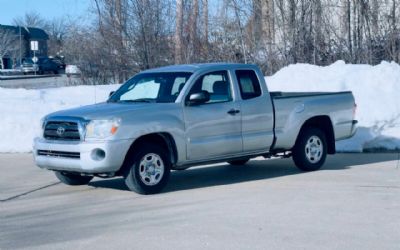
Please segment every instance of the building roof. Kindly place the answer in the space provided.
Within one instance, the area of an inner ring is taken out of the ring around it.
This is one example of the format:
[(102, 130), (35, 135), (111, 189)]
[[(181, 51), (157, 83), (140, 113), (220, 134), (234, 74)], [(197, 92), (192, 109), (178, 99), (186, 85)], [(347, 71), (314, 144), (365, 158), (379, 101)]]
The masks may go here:
[(19, 34), (20, 31), (21, 33), (21, 35), (30, 40), (48, 40), (49, 38), (48, 34), (42, 29), (33, 27), (12, 26), (10, 25), (1, 25), (0, 23), (0, 30), (9, 30), (15, 34)]
[(48, 34), (42, 29), (38, 28), (30, 27), (28, 27), (29, 36), (31, 39), (35, 39), (48, 40), (49, 38)]

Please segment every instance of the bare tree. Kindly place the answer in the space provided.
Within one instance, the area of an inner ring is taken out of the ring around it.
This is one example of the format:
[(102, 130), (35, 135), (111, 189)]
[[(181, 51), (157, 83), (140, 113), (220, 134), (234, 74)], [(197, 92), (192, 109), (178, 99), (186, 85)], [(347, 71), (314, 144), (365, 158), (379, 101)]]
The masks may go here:
[(42, 17), (38, 12), (34, 11), (31, 11), (26, 13), (24, 14), (26, 15), (15, 18), (14, 17), (13, 23), (14, 25), (19, 26), (32, 27), (43, 28), (47, 28), (46, 21), (46, 20), (42, 18)]
[(7, 56), (6, 55), (10, 56), (16, 52), (19, 48), (18, 44), (18, 40), (16, 36), (12, 31), (0, 29), (0, 69), (4, 69), (3, 57)]
[(46, 31), (49, 36), (48, 47), (48, 53), (51, 55), (55, 56), (57, 55), (62, 56), (65, 39), (68, 33), (68, 26), (69, 26), (65, 18), (56, 18), (50, 21), (47, 21), (46, 28), (47, 26)]
[(192, 12), (190, 16), (189, 17), (189, 23), (188, 27), (189, 31), (188, 43), (186, 57), (186, 62), (189, 63), (194, 61), (196, 55), (198, 55), (198, 29), (197, 31), (198, 25), (199, 9), (199, 5), (198, 0), (192, 0)]
[(314, 16), (313, 25), (312, 25), (314, 29), (313, 54), (313, 63), (316, 64), (320, 64), (321, 60), (322, 60), (321, 55), (323, 52), (324, 41), (322, 29), (323, 19), (322, 14), (322, 5), (321, 0), (313, 0), (313, 10)]
[[(211, 2), (207, 0), (93, 0), (95, 4), (93, 12), (97, 18), (96, 23), (88, 27), (80, 29), (81, 35), (68, 31), (62, 40), (56, 40), (63, 48), (72, 50), (73, 38), (83, 40), (81, 48), (80, 54), (75, 56), (68, 52), (69, 57), (85, 61), (87, 65), (96, 65), (90, 68), (103, 72), (105, 78), (110, 75), (120, 82), (129, 75), (143, 69), (170, 64), (221, 61), (258, 63), (264, 72), (271, 74), (287, 64), (299, 62), (325, 65), (340, 59), (348, 62), (377, 64), (382, 60), (400, 61), (399, 0), (219, 0)], [(59, 32), (49, 30), (50, 37), (57, 37)]]
[(209, 31), (208, 32), (209, 19), (208, 0), (203, 0), (203, 19), (202, 17), (203, 23), (203, 39), (204, 53), (206, 56), (207, 58), (208, 52), (208, 45), (209, 39), (208, 41)]
[(182, 36), (183, 26), (183, 0), (176, 0), (176, 19), (175, 38), (175, 64), (179, 64), (183, 63), (183, 54), (182, 56), (183, 46)]

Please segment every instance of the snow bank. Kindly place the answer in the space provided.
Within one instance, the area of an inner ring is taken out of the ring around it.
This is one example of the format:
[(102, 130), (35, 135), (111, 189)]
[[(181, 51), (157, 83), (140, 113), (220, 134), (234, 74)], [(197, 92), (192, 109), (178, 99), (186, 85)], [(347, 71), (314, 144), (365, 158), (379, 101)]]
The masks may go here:
[(356, 135), (350, 139), (338, 142), (336, 147), (340, 151), (352, 151), (359, 152), (364, 149), (381, 148), (393, 150), (400, 149), (400, 64), (384, 62), (376, 66), (366, 65), (358, 65), (346, 64), (342, 60), (326, 67), (322, 67), (306, 64), (299, 64), (291, 65), (282, 69), (274, 75), (270, 77), (266, 77), (267, 85), (271, 91), (342, 91), (351, 90), (355, 97), (356, 102), (358, 106), (356, 116), (356, 118), (359, 122), (359, 129)]
[[(355, 65), (345, 64), (342, 60), (326, 67), (321, 67), (305, 64), (291, 65), (282, 69), (274, 75), (266, 78), (270, 90), (275, 91), (339, 91), (350, 90), (354, 93), (358, 107), (356, 117), (359, 121), (359, 130), (353, 138), (338, 143), (337, 148), (341, 151), (354, 151), (359, 152), (365, 149), (375, 148), (400, 149), (400, 64), (383, 62), (378, 66), (362, 65)], [(0, 88), (0, 113), (2, 121), (2, 127), (0, 131), (0, 152), (29, 152), (32, 148), (32, 140), (38, 133), (40, 125), (40, 119), (47, 114), (55, 111), (100, 102), (106, 100), (110, 91), (116, 90), (120, 85), (110, 85), (106, 86), (83, 86), (36, 90), (14, 89), (8, 89)]]
[(40, 130), (40, 119), (47, 114), (58, 110), (71, 108), (103, 101), (107, 99), (109, 92), (117, 89), (120, 85), (109, 85), (105, 86), (84, 86), (68, 87), (36, 90), (16, 89), (10, 89), (0, 88), (0, 113), (1, 117), (0, 142), (0, 152), (30, 152), (32, 149), (32, 144), (33, 138), (37, 135)]

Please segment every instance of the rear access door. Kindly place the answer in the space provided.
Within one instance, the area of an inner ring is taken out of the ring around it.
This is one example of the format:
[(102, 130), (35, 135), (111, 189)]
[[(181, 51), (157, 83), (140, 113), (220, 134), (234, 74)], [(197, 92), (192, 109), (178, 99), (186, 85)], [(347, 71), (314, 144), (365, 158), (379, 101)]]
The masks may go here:
[(266, 86), (263, 86), (259, 83), (264, 83), (264, 81), (259, 79), (256, 72), (251, 69), (239, 69), (235, 71), (236, 80), (238, 84), (241, 98), (240, 106), (242, 121), (242, 126), (243, 148), (244, 153), (259, 152), (264, 152), (269, 151), (274, 139), (274, 114), (271, 99)]

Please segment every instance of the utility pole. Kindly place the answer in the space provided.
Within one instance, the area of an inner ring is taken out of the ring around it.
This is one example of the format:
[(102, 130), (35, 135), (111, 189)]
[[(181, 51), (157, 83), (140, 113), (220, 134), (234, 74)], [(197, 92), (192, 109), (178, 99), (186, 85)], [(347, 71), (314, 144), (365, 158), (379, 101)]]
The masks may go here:
[(22, 43), (21, 30), (21, 26), (19, 26), (19, 45), (20, 49), (19, 54), (19, 64), (21, 68), (22, 62)]

